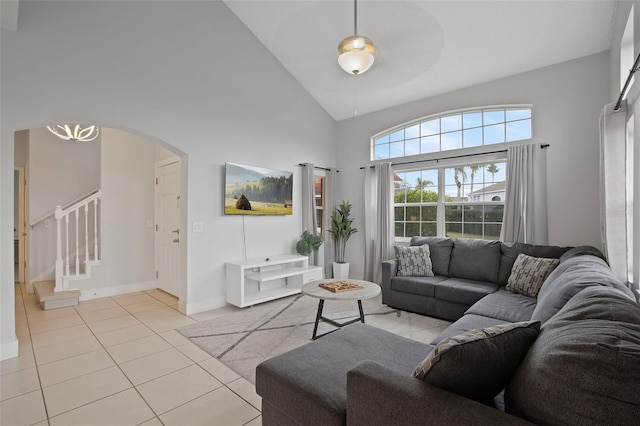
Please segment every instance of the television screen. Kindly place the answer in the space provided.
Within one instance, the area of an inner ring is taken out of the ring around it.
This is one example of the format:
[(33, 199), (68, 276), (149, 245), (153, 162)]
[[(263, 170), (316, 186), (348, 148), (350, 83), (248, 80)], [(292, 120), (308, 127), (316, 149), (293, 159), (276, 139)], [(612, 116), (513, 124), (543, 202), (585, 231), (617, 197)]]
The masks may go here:
[(257, 215), (292, 215), (293, 176), (292, 172), (238, 164), (227, 162), (225, 168), (225, 215), (240, 215), (244, 214)]

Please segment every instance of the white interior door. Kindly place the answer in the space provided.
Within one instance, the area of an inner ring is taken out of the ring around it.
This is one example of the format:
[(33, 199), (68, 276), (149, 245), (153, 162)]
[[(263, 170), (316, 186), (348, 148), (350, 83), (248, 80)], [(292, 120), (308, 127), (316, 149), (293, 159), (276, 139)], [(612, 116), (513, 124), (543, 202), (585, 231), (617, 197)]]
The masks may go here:
[(156, 279), (158, 288), (179, 298), (180, 284), (180, 248), (181, 231), (179, 227), (180, 219), (180, 164), (179, 159), (175, 158), (156, 163), (155, 209), (156, 219), (155, 257), (156, 261)]

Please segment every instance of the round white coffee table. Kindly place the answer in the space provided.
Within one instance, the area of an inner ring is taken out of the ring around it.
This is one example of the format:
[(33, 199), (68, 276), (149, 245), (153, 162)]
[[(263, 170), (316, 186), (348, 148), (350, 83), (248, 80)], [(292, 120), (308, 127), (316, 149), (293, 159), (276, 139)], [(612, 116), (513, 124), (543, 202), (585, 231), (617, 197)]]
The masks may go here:
[[(336, 293), (321, 287), (320, 284), (336, 282), (336, 279), (326, 279), (324, 280), (315, 280), (303, 285), (301, 288), (302, 293), (315, 298), (319, 298), (319, 304), (312, 337), (312, 341), (336, 330), (317, 335), (318, 324), (320, 320), (327, 322), (339, 328), (359, 321), (364, 323), (365, 321), (361, 300), (372, 298), (380, 294), (381, 290), (379, 285), (372, 282), (361, 280), (350, 279), (347, 281), (364, 287), (360, 289), (341, 292)], [(359, 313), (359, 317), (355, 319), (342, 323), (333, 320), (322, 316), (323, 309), (325, 300), (356, 300), (358, 305)]]

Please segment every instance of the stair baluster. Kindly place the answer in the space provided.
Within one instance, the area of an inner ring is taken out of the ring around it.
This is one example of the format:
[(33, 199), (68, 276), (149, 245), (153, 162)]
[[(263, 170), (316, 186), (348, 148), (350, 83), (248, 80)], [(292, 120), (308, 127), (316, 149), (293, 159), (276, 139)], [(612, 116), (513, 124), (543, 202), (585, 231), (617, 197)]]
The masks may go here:
[(97, 228), (98, 218), (97, 214), (98, 208), (98, 202), (99, 198), (95, 198), (94, 201), (94, 257), (93, 261), (98, 259), (98, 233)]
[(56, 228), (56, 251), (55, 274), (55, 283), (54, 292), (63, 291), (63, 271), (62, 248), (61, 229), (62, 211), (62, 207), (59, 205), (57, 205), (55, 210)]
[(78, 276), (79, 274), (80, 259), (79, 256), (79, 236), (78, 232), (79, 226), (79, 208), (74, 209), (75, 225), (75, 275)]
[(70, 268), (69, 247), (69, 215), (68, 213), (64, 215), (65, 219), (65, 235), (66, 239), (65, 248), (66, 252), (65, 261), (65, 274), (67, 277), (70, 273)]
[(85, 231), (84, 229), (85, 237), (85, 263), (89, 262), (90, 261), (89, 254), (89, 240), (88, 219), (88, 210), (89, 204), (85, 204), (84, 206), (85, 220)]
[[(63, 210), (61, 206), (57, 206), (55, 210), (56, 228), (56, 241), (55, 285), (54, 292), (68, 291), (68, 279), (78, 278), (88, 273), (89, 262), (99, 262), (98, 248), (99, 244), (98, 225), (98, 208), (101, 191), (99, 190), (93, 194)], [(75, 231), (75, 251), (70, 253), (70, 239), (69, 235), (70, 221), (75, 221), (71, 225)], [(80, 239), (80, 231), (84, 231), (84, 253), (81, 254)], [(93, 204), (93, 227), (89, 227), (89, 209)], [(90, 231), (92, 232), (94, 254), (92, 258), (89, 250), (90, 238)], [(62, 222), (63, 218), (65, 222), (64, 233), (64, 244), (65, 256), (63, 260)], [(80, 228), (81, 212), (84, 208), (84, 227)], [(71, 255), (75, 260), (75, 269), (71, 272)], [(81, 274), (80, 264), (83, 259), (85, 264)]]

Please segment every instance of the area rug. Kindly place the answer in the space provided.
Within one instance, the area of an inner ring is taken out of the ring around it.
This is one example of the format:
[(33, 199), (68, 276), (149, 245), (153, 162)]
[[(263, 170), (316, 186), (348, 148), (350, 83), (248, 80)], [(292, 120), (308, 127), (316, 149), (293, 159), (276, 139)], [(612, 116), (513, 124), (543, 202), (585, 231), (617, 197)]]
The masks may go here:
[[(318, 300), (304, 295), (296, 295), (258, 305), (206, 321), (179, 328), (179, 332), (205, 351), (218, 359), (231, 369), (249, 381), (255, 384), (255, 368), (260, 362), (298, 347), (310, 342), (317, 312)], [(427, 343), (449, 326), (449, 322), (390, 308), (382, 304), (380, 296), (362, 301), (366, 323), (408, 338)], [(358, 317), (358, 309), (356, 301), (337, 301), (329, 300), (325, 302), (323, 315), (340, 323)], [(332, 325), (321, 322), (318, 329), (318, 335), (336, 329)]]

